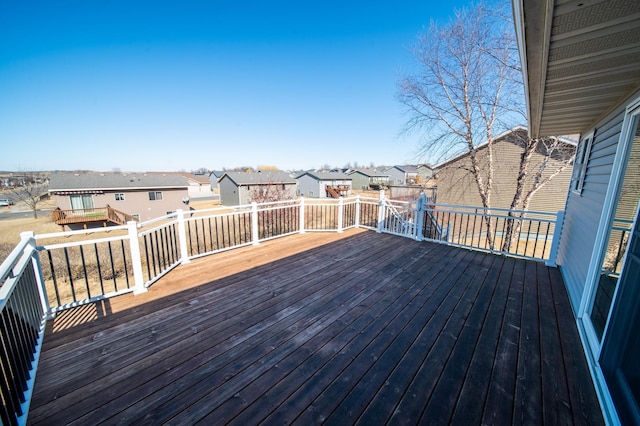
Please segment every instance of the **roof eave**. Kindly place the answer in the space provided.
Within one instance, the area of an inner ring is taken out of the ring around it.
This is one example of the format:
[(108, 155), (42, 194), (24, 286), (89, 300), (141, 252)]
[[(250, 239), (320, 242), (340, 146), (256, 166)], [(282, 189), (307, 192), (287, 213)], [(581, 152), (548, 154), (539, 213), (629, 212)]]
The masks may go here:
[(553, 16), (554, 0), (532, 1), (512, 0), (515, 28), (523, 75), (525, 90), (526, 111), (529, 123), (529, 135), (533, 138), (541, 137), (540, 131), (546, 80), (552, 20)]

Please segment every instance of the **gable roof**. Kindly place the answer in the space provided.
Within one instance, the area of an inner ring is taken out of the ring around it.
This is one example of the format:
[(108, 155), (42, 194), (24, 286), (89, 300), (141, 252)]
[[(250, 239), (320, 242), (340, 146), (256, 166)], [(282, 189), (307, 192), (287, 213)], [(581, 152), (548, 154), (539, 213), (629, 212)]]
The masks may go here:
[(179, 174), (185, 177), (188, 181), (195, 182), (201, 184), (210, 184), (211, 182), (208, 176), (204, 175), (195, 175), (191, 173), (185, 172), (181, 172), (177, 174)]
[(245, 172), (225, 172), (218, 180), (219, 183), (225, 176), (232, 180), (237, 186), (263, 184), (297, 184), (296, 180), (286, 172), (282, 171), (262, 171), (249, 173)]
[(305, 175), (309, 175), (317, 180), (352, 180), (352, 178), (345, 173), (337, 172), (324, 172), (312, 171), (308, 171), (301, 174), (296, 178), (299, 178)]
[(359, 173), (365, 176), (370, 177), (389, 177), (389, 175), (377, 169), (369, 168), (354, 168), (356, 169), (352, 169), (347, 172), (348, 175), (355, 173)]
[(385, 172), (393, 168), (395, 168), (402, 172), (407, 173), (417, 173), (418, 167), (419, 166), (413, 165), (396, 165), (385, 169)]
[[(524, 126), (517, 126), (507, 131), (502, 133), (494, 138), (494, 143), (505, 141), (511, 142), (515, 142), (515, 138), (511, 137), (513, 135), (517, 132), (522, 133), (524, 137), (528, 129)], [(433, 170), (439, 169), (459, 159), (469, 155), (469, 151), (465, 150), (451, 158), (444, 161), (434, 166)], [(559, 140), (564, 143), (571, 146), (575, 147), (578, 143), (576, 141), (569, 139), (565, 137), (560, 137)], [(476, 146), (476, 150), (480, 150), (486, 148), (488, 145), (488, 141), (485, 141), (480, 144)]]
[(535, 138), (543, 136), (584, 133), (624, 98), (630, 95), (640, 85), (640, 44), (637, 37), (640, 32), (640, 2), (636, 0), (574, 1), (532, 0), (512, 0), (517, 41), (522, 65), (529, 123), (531, 136)]
[(188, 183), (185, 177), (175, 173), (98, 173), (96, 172), (82, 173), (58, 172), (51, 175), (49, 186), (49, 192), (63, 191), (132, 190), (170, 188), (188, 188)]

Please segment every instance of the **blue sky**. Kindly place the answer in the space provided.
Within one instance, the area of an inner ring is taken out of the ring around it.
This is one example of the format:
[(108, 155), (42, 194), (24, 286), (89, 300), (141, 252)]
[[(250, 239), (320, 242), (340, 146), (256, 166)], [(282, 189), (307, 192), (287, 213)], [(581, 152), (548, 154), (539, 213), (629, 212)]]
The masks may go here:
[(350, 163), (384, 165), (414, 163), (420, 135), (402, 135), (404, 119), (395, 95), (400, 72), (411, 72), (414, 63), (408, 50), (421, 30), (432, 20), (445, 20), (467, 1), (383, 1), (349, 2), (328, 0), (319, 2), (291, 1), (79, 1), (4, 1), (0, 5), (0, 170), (80, 170), (166, 171), (243, 166), (273, 165), (283, 169), (302, 169)]

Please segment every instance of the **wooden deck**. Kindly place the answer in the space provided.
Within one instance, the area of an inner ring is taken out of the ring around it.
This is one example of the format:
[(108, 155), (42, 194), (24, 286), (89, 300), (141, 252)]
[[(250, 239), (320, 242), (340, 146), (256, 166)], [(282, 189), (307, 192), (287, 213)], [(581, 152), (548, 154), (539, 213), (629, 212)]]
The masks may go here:
[(512, 259), (367, 231), (341, 234), (310, 234), (288, 237), (252, 247), (203, 258), (172, 271), (143, 295), (121, 297), (64, 313), (49, 323), (29, 417), (29, 424), (240, 424), (408, 424), (603, 424), (602, 418), (560, 272), (534, 262)]

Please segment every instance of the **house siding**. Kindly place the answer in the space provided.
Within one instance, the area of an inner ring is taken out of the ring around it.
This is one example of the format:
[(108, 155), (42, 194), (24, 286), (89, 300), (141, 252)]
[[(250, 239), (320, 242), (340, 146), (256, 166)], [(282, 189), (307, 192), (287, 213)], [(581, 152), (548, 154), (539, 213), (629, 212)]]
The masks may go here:
[(424, 165), (418, 165), (417, 168), (417, 182), (415, 183), (423, 185), (424, 184), (428, 181), (433, 178), (434, 174), (434, 172), (432, 168), (428, 166)]
[[(306, 173), (296, 178), (298, 186), (298, 194), (302, 196), (315, 197), (317, 198), (330, 197), (326, 190), (326, 186), (346, 186), (351, 189), (352, 185), (352, 181), (351, 178), (343, 178), (344, 174), (340, 173), (327, 172), (318, 174)], [(351, 195), (351, 191), (350, 189), (347, 195)]]
[(247, 205), (251, 203), (252, 190), (259, 185), (285, 185), (284, 193), (283, 194), (286, 198), (295, 199), (298, 184), (289, 182), (283, 183), (276, 182), (270, 183), (263, 183), (259, 182), (248, 184), (237, 185), (227, 174), (218, 182), (218, 184), (220, 195), (220, 204), (227, 206)]
[(405, 172), (401, 170), (396, 167), (391, 167), (393, 168), (386, 169), (385, 172), (389, 175), (390, 179), (390, 183), (394, 184), (401, 185), (405, 184), (405, 176), (406, 176)]
[(320, 197), (320, 182), (309, 175), (305, 174), (297, 179), (298, 183), (298, 187), (299, 195), (303, 196), (316, 197)]
[(350, 175), (352, 179), (352, 183), (353, 187), (354, 188), (362, 190), (365, 190), (369, 188), (369, 177), (364, 175), (361, 173), (356, 171)]
[(228, 176), (224, 176), (218, 183), (220, 200), (220, 204), (225, 205), (240, 205), (240, 197), (239, 188)]
[[(466, 155), (447, 163), (437, 169), (437, 199), (439, 204), (448, 204), (482, 206), (475, 179), (470, 171), (470, 157)], [(494, 184), (491, 196), (491, 206), (498, 208), (510, 208), (516, 186), (522, 147), (506, 140), (500, 140), (493, 143), (494, 169)], [(567, 167), (564, 171), (555, 177), (532, 197), (529, 206), (529, 210), (538, 211), (556, 212), (564, 208), (566, 196), (571, 176), (571, 167)], [(486, 149), (480, 149), (477, 155), (480, 168), (485, 171), (482, 175), (486, 181), (488, 166), (488, 157)], [(547, 176), (558, 168), (561, 163), (551, 158), (544, 175)], [(537, 153), (532, 156), (532, 171), (538, 166), (544, 157)]]
[(587, 274), (592, 257), (596, 237), (614, 162), (625, 113), (624, 103), (595, 126), (596, 131), (592, 144), (591, 153), (587, 161), (586, 172), (581, 195), (570, 190), (567, 199), (566, 210), (557, 258), (557, 262), (560, 267), (574, 311), (577, 312), (585, 289)]
[[(138, 215), (141, 222), (163, 216), (170, 212), (180, 209), (189, 209), (183, 202), (183, 198), (187, 198), (188, 189), (154, 188), (140, 190), (122, 190), (106, 191), (101, 194), (92, 194), (93, 206), (96, 208), (103, 208), (109, 206), (115, 209), (131, 215)], [(72, 209), (69, 195), (58, 195), (56, 198), (56, 205), (62, 210), (70, 210)], [(162, 200), (150, 201), (148, 193), (151, 191), (158, 192), (162, 192)], [(115, 201), (115, 194), (124, 194), (125, 198), (124, 201)]]

